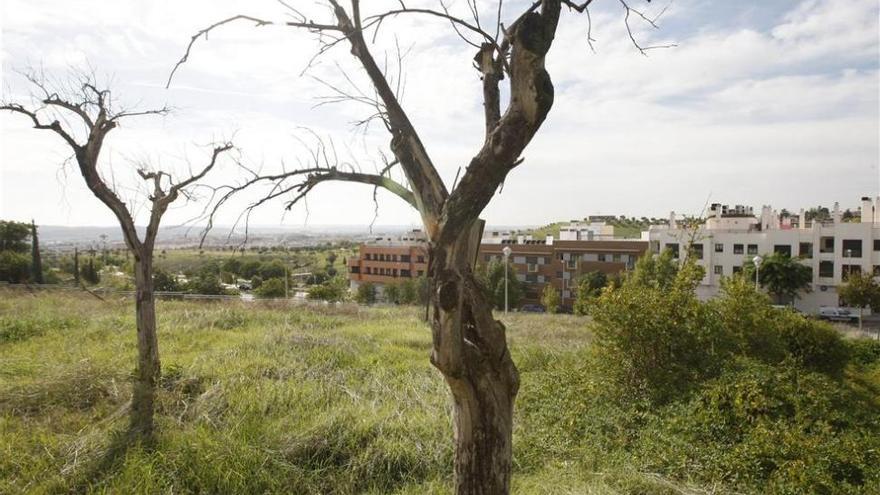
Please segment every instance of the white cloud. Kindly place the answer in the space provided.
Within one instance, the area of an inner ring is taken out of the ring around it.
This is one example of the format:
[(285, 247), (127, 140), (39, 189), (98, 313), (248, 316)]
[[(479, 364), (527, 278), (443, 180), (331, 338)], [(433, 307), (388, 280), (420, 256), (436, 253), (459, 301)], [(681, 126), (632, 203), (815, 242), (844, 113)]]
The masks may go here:
[[(877, 193), (878, 119), (878, 9), (874, 0), (807, 0), (796, 4), (778, 2), (776, 19), (756, 21), (755, 5), (725, 4), (724, 16), (737, 22), (694, 16), (720, 7), (696, 0), (675, 2), (662, 18), (675, 29), (636, 28), (635, 34), (644, 45), (674, 42), (679, 46), (640, 56), (630, 42), (616, 1), (592, 13), (596, 55), (587, 48), (585, 17), (566, 13), (547, 65), (557, 87), (556, 103), (546, 124), (525, 154), (527, 161), (510, 176), (503, 193), (487, 208), (486, 219), (496, 224), (539, 223), (598, 212), (661, 216), (670, 209), (697, 212), (710, 192), (717, 201), (798, 207), (806, 204), (855, 201), (859, 195)], [(52, 72), (86, 60), (116, 77), (119, 93), (150, 106), (169, 102), (181, 110), (168, 120), (141, 119), (114, 133), (109, 157), (115, 170), (126, 167), (122, 157), (167, 154), (172, 158), (195, 152), (192, 144), (239, 130), (236, 139), (251, 160), (273, 166), (300, 153), (292, 136), (300, 125), (312, 127), (363, 157), (388, 144), (382, 131), (361, 140), (347, 125), (365, 113), (352, 104), (315, 107), (315, 97), (329, 93), (318, 81), (298, 76), (317, 47), (309, 35), (281, 27), (226, 26), (198, 44), (169, 92), (163, 89), (166, 76), (196, 30), (241, 10), (240, 1), (136, 2), (75, 1), (61, 11), (53, 1), (7, 0), (2, 22), (4, 74), (14, 93), (23, 90), (10, 76), (9, 68), (40, 61)], [(377, 58), (395, 67), (395, 34), (407, 55), (404, 102), (444, 178), (450, 182), (481, 144), (483, 130), (479, 80), (470, 63), (474, 49), (451, 36), (447, 23), (410, 16), (387, 21), (374, 47)], [(63, 189), (53, 177), (66, 150), (51, 139), (27, 128), (22, 120), (2, 115), (0, 216), (37, 219), (44, 223), (114, 223), (109, 213), (72, 177)], [(373, 217), (372, 190), (358, 185), (325, 185), (309, 201), (310, 223), (368, 224)], [(311, 73), (337, 83), (337, 63), (364, 89), (364, 77), (343, 45), (331, 51)], [(419, 217), (395, 198), (385, 195), (380, 211), (380, 223), (415, 223)], [(285, 14), (274, 1), (248, 4), (248, 12), (277, 19)], [(276, 223), (282, 210), (277, 205), (256, 214), (256, 223)], [(47, 184), (40, 204), (31, 201), (34, 184)], [(287, 219), (295, 223), (305, 220), (305, 208), (297, 208)], [(185, 220), (192, 210), (173, 211), (171, 222)], [(464, 2), (452, 6), (466, 16)], [(217, 180), (234, 180), (231, 170)], [(494, 11), (486, 2), (484, 19)], [(235, 218), (231, 207), (226, 222)]]

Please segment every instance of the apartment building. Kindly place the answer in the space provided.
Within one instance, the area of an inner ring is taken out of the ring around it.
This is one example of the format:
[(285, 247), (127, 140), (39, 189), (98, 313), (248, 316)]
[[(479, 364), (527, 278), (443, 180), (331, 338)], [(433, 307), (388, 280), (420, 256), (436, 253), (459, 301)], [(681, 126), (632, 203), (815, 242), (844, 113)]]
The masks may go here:
[[(478, 263), (487, 263), (494, 259), (502, 260), (504, 247), (511, 247), (510, 262), (515, 269), (517, 278), (525, 285), (525, 296), (521, 304), (538, 303), (545, 286), (549, 284), (556, 288), (562, 297), (562, 305), (569, 307), (574, 303), (576, 282), (580, 275), (594, 271), (599, 271), (612, 275), (632, 268), (636, 260), (648, 251), (649, 242), (637, 240), (556, 240), (551, 236), (540, 240), (525, 235), (500, 237), (489, 234), (481, 243), (478, 259)], [(355, 290), (361, 283), (370, 282), (376, 284), (380, 291), (384, 284), (396, 282), (402, 279), (423, 276), (427, 269), (427, 240), (421, 231), (414, 231), (398, 238), (380, 237), (360, 245), (359, 256), (348, 259), (350, 287)]]
[(545, 286), (549, 284), (558, 290), (562, 298), (562, 306), (571, 308), (575, 300), (577, 279), (588, 272), (599, 271), (610, 275), (617, 274), (632, 268), (638, 258), (648, 252), (649, 242), (637, 240), (554, 240), (552, 236), (540, 241), (527, 236), (520, 236), (514, 239), (499, 243), (481, 243), (478, 261), (482, 263), (503, 259), (503, 249), (508, 246), (511, 250), (509, 261), (515, 269), (518, 280), (524, 283), (525, 289), (523, 304), (540, 303), (540, 298)]
[(424, 276), (427, 269), (427, 257), (426, 236), (420, 230), (415, 230), (398, 237), (379, 237), (361, 245), (359, 249), (359, 256), (350, 258), (348, 264), (350, 287), (355, 290), (361, 283), (368, 282), (375, 283), (380, 289), (384, 284), (396, 282), (403, 279)]
[(755, 215), (752, 208), (738, 205), (732, 208), (725, 205), (713, 204), (705, 223), (695, 228), (680, 225), (671, 213), (669, 225), (653, 226), (642, 237), (650, 242), (652, 252), (670, 249), (681, 256), (686, 256), (688, 244), (693, 243), (693, 254), (707, 274), (696, 291), (701, 298), (710, 298), (718, 294), (722, 278), (741, 271), (744, 262), (758, 255), (764, 256), (777, 252), (788, 254), (811, 268), (813, 276), (810, 292), (802, 293), (794, 305), (804, 312), (815, 313), (823, 306), (836, 306), (840, 304), (837, 289), (851, 272), (871, 273), (880, 277), (880, 197), (875, 202), (866, 197), (861, 200), (859, 221), (843, 222), (839, 205), (835, 204), (829, 222), (807, 221), (803, 210), (796, 216), (782, 217), (769, 206), (763, 206), (759, 216)]

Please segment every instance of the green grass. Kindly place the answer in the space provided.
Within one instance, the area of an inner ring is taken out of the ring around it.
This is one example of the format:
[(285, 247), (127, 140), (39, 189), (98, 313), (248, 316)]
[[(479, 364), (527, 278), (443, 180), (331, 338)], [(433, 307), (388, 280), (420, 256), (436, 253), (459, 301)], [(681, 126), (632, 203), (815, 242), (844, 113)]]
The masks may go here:
[[(119, 448), (116, 433), (124, 429), (135, 350), (133, 307), (129, 300), (100, 301), (87, 296), (0, 291), (0, 493), (324, 493), (417, 494), (450, 492), (452, 439), (449, 395), (441, 375), (429, 365), (430, 333), (417, 308), (299, 307), (262, 303), (160, 302), (158, 312), (163, 376), (158, 405), (156, 445)], [(591, 338), (586, 319), (561, 315), (513, 315), (505, 319), (514, 358), (521, 372), (514, 438), (513, 492), (527, 494), (634, 494), (725, 493), (726, 474), (690, 472), (640, 457), (640, 437), (649, 438), (649, 446), (674, 440), (675, 427), (661, 417), (631, 417), (631, 412), (606, 402), (601, 392), (602, 377), (591, 367)], [(860, 375), (869, 394), (876, 390), (880, 377), (875, 369)], [(651, 422), (661, 422), (651, 434), (639, 433)]]

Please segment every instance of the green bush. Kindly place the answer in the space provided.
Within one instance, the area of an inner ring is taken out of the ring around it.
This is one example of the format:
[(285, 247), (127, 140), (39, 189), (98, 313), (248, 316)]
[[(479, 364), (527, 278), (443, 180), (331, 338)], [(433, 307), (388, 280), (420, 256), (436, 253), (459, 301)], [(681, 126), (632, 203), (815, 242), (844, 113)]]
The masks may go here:
[(279, 278), (271, 278), (266, 280), (254, 291), (257, 296), (265, 298), (276, 298), (285, 297), (286, 293), (285, 283), (283, 279)]
[(872, 340), (859, 339), (850, 341), (848, 343), (851, 361), (863, 365), (871, 365), (880, 361), (880, 341)]
[(0, 281), (5, 281), (13, 283), (21, 283), (27, 281), (30, 271), (30, 259), (27, 255), (9, 250), (0, 251)]
[(356, 292), (355, 299), (358, 303), (363, 304), (374, 304), (377, 299), (377, 293), (376, 286), (372, 283), (366, 282), (359, 285)]
[(638, 268), (622, 287), (606, 289), (593, 306), (594, 327), (596, 346), (603, 355), (608, 374), (616, 386), (626, 395), (643, 397), (658, 405), (679, 397), (698, 385), (700, 381), (718, 374), (726, 359), (733, 353), (733, 342), (724, 330), (717, 312), (710, 306), (699, 301), (694, 294), (694, 287), (702, 277), (702, 271), (695, 265), (687, 264), (670, 279), (666, 278), (665, 267), (661, 267), (661, 278), (655, 276), (657, 265), (640, 262), (642, 268), (649, 266), (652, 273), (644, 273)]
[(646, 470), (667, 472), (675, 477), (694, 477), (721, 480), (735, 488), (751, 493), (785, 494), (806, 493), (870, 493), (870, 486), (878, 486), (877, 469), (873, 467), (880, 459), (880, 432), (870, 407), (836, 381), (822, 374), (805, 370), (793, 362), (772, 366), (745, 357), (733, 362), (721, 376), (709, 382), (688, 401), (671, 405), (658, 413), (646, 427), (644, 435), (634, 449), (641, 458)]

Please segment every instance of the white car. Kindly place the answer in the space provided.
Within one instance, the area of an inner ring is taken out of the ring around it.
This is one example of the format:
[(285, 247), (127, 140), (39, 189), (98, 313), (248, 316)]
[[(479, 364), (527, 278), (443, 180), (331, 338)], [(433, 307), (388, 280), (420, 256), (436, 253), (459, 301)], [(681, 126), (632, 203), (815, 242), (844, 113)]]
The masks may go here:
[(849, 322), (858, 320), (858, 314), (853, 312), (846, 308), (830, 307), (822, 307), (819, 311), (819, 318), (831, 321), (845, 321)]

